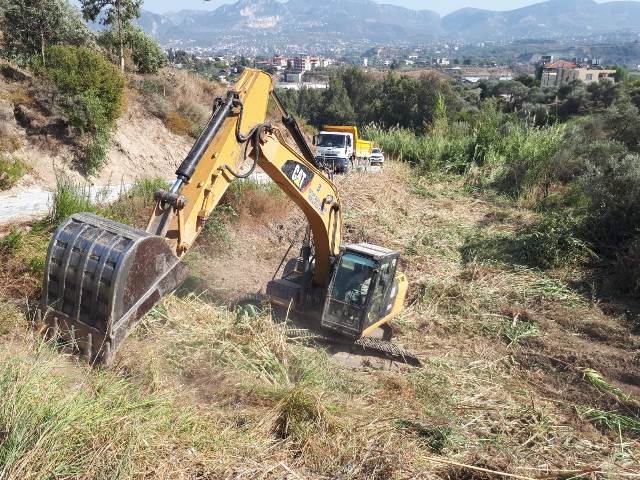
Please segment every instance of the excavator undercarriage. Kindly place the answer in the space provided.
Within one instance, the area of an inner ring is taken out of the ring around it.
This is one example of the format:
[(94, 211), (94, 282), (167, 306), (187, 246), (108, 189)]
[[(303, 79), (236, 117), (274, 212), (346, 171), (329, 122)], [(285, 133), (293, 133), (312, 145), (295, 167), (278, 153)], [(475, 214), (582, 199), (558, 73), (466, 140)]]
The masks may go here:
[[(338, 190), (319, 166), (295, 120), (287, 114), (274, 92), (273, 80), (264, 72), (247, 68), (225, 99), (216, 100), (213, 113), (203, 132), (177, 171), (177, 178), (170, 190), (156, 192), (156, 206), (145, 231), (87, 213), (74, 215), (62, 224), (53, 235), (48, 251), (41, 304), (38, 315), (47, 334), (74, 348), (94, 364), (109, 364), (127, 335), (147, 312), (166, 294), (177, 288), (187, 276), (187, 269), (181, 259), (190, 248), (230, 184), (238, 179), (246, 178), (258, 165), (303, 212), (308, 231), (300, 256), (280, 279), (275, 279), (267, 285), (267, 297), (274, 306), (294, 312), (310, 321), (316, 338), (332, 339), (398, 357), (415, 358), (399, 348), (364, 338), (388, 323), (402, 310), (407, 288), (406, 276), (396, 271), (399, 257), (397, 252), (369, 244), (341, 245), (342, 212)], [(265, 122), (268, 101), (271, 96), (282, 115), (282, 122), (298, 149), (290, 145), (279, 128)], [(247, 173), (238, 173), (246, 162), (253, 164)]]

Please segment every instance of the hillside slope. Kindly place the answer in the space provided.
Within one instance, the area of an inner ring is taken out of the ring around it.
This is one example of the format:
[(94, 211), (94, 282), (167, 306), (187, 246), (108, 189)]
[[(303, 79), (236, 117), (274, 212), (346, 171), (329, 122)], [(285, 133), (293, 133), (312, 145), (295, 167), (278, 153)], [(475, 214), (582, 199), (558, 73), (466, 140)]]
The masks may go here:
[[(265, 187), (245, 187), (215, 221), (187, 259), (193, 274), (183, 288), (156, 307), (127, 341), (113, 368), (96, 372), (37, 343), (19, 309), (23, 295), (0, 302), (0, 404), (28, 414), (11, 417), (0, 408), (0, 425), (12, 441), (0, 442), (0, 457), (13, 459), (5, 464), (8, 478), (32, 478), (55, 469), (62, 476), (71, 472), (106, 472), (109, 478), (464, 479), (502, 478), (497, 472), (507, 472), (520, 478), (566, 478), (584, 473), (600, 479), (638, 474), (640, 340), (635, 307), (621, 299), (599, 298), (589, 287), (589, 280), (570, 282), (561, 271), (541, 272), (468, 255), (477, 236), (508, 232), (532, 220), (534, 213), (468, 193), (459, 178), (419, 179), (407, 166), (390, 162), (381, 174), (356, 173), (337, 179), (345, 214), (345, 242), (368, 241), (402, 251), (402, 267), (412, 283), (406, 310), (396, 321), (397, 341), (420, 353), (424, 368), (373, 368), (365, 359), (356, 367), (333, 349), (311, 348), (300, 341), (288, 341), (265, 314), (235, 314), (226, 307), (233, 297), (263, 289), (304, 221), (286, 199)], [(48, 417), (41, 404), (54, 406)]]
[[(124, 109), (113, 132), (110, 150), (104, 167), (97, 176), (85, 179), (77, 163), (78, 153), (77, 147), (68, 137), (58, 117), (38, 109), (38, 104), (30, 95), (29, 85), (30, 77), (19, 80), (0, 75), (0, 122), (6, 138), (10, 139), (11, 147), (5, 145), (3, 154), (9, 157), (18, 158), (28, 166), (29, 170), (15, 188), (19, 190), (35, 185), (50, 189), (55, 187), (57, 177), (63, 175), (76, 182), (83, 183), (87, 181), (100, 186), (108, 185), (131, 184), (135, 179), (143, 177), (156, 177), (171, 178), (177, 166), (189, 149), (193, 141), (191, 137), (173, 134), (163, 122), (149, 111), (148, 103), (135, 90), (129, 89)], [(11, 195), (10, 191), (2, 195)]]

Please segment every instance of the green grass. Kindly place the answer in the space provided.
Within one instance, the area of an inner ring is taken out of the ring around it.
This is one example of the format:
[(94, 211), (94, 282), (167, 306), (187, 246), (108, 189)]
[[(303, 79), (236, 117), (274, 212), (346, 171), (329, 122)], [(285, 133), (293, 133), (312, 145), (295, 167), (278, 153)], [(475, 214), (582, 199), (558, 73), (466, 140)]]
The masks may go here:
[(5, 236), (0, 239), (0, 253), (5, 254), (11, 254), (17, 252), (21, 247), (23, 243), (24, 238), (24, 234), (21, 230), (14, 228)]
[(17, 157), (8, 158), (0, 157), (0, 190), (6, 190), (11, 188), (16, 185), (19, 180), (27, 173), (29, 169), (25, 162)]
[(90, 190), (86, 187), (74, 183), (70, 180), (63, 177), (59, 177), (57, 183), (56, 190), (53, 194), (52, 203), (49, 214), (45, 219), (45, 223), (55, 227), (74, 214), (82, 212), (91, 212), (95, 213), (99, 210), (91, 201)]
[(432, 453), (441, 454), (453, 444), (452, 438), (454, 432), (452, 428), (448, 426), (434, 425), (430, 425), (417, 422), (414, 420), (402, 419), (395, 422), (396, 426), (401, 429), (408, 431), (416, 435), (427, 447)]
[(579, 409), (582, 415), (589, 421), (606, 428), (610, 429), (615, 433), (633, 433), (637, 434), (640, 433), (640, 418), (621, 414), (617, 412), (606, 411), (594, 408), (584, 407)]
[(75, 183), (67, 178), (59, 177), (49, 213), (44, 222), (47, 225), (55, 227), (74, 214), (84, 212), (94, 213), (122, 223), (131, 224), (135, 222), (140, 214), (146, 214), (145, 207), (153, 205), (155, 192), (160, 189), (165, 189), (169, 186), (165, 180), (158, 178), (144, 178), (137, 180), (128, 192), (121, 194), (117, 200), (111, 203), (106, 203), (99, 191), (96, 196), (91, 194), (91, 189), (87, 186)]
[(609, 394), (613, 396), (622, 403), (627, 403), (631, 401), (631, 395), (626, 394), (606, 380), (604, 376), (595, 370), (586, 368), (582, 370), (583, 378), (601, 391)]
[(530, 321), (525, 320), (521, 321), (509, 321), (504, 331), (504, 335), (508, 340), (510, 345), (516, 344), (522, 340), (522, 339), (534, 336), (538, 336), (540, 331), (537, 323)]

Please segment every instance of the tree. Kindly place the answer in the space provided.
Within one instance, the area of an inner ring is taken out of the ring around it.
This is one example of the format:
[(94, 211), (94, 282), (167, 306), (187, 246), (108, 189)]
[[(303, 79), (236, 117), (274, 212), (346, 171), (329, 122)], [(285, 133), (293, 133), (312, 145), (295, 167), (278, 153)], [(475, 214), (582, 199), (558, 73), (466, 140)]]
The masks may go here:
[(1, 19), (0, 28), (4, 33), (4, 42), (9, 54), (30, 56), (39, 55), (43, 64), (46, 64), (46, 50), (48, 46), (63, 43), (74, 45), (81, 45), (87, 42), (91, 35), (89, 31), (82, 21), (77, 11), (64, 0), (0, 0), (0, 5), (3, 6), (4, 14)]
[(121, 71), (124, 72), (125, 66), (124, 48), (126, 41), (126, 33), (133, 19), (140, 17), (140, 10), (143, 0), (81, 0), (81, 8), (83, 15), (86, 20), (95, 21), (100, 17), (100, 22), (105, 25), (108, 25), (115, 29), (118, 42), (118, 47)]
[(327, 124), (348, 125), (353, 125), (355, 121), (355, 114), (350, 100), (341, 78), (337, 76), (330, 79), (329, 89), (325, 93), (322, 106), (323, 116), (321, 123)]
[[(132, 61), (139, 73), (146, 74), (154, 74), (167, 63), (167, 57), (161, 48), (155, 40), (143, 32), (141, 28), (133, 25), (128, 27), (125, 36), (125, 44), (129, 47)], [(98, 40), (99, 44), (104, 47), (107, 51), (113, 55), (117, 52), (119, 56), (119, 40), (112, 30), (107, 30), (101, 34)]]

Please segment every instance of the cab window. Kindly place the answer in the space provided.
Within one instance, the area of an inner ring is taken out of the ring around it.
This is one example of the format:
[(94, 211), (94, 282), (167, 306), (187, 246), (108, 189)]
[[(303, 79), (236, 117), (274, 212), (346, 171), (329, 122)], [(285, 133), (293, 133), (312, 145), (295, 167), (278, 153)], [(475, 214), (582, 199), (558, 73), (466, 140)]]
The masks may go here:
[(357, 306), (364, 306), (371, 285), (371, 281), (375, 268), (375, 264), (372, 260), (350, 253), (343, 255), (337, 272), (332, 291), (330, 296), (334, 299)]

